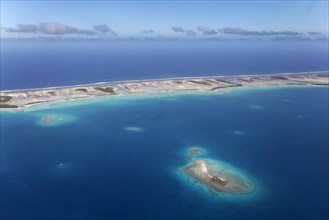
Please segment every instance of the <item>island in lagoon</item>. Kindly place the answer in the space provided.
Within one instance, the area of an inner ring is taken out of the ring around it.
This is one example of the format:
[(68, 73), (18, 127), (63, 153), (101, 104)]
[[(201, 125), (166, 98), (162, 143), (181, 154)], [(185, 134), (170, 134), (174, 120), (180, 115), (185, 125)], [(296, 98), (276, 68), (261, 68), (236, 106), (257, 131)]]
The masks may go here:
[(54, 123), (56, 120), (56, 118), (51, 115), (46, 114), (46, 115), (43, 116), (42, 120), (42, 124), (46, 124), (45, 125)]
[(209, 189), (216, 193), (244, 194), (248, 194), (255, 191), (255, 184), (246, 177), (239, 172), (234, 168), (222, 162), (206, 158), (199, 158), (199, 156), (203, 154), (205, 150), (195, 147), (193, 147), (188, 150), (187, 157), (189, 159), (190, 163), (186, 166), (180, 169), (180, 173), (181, 172), (189, 177), (194, 179), (197, 182), (205, 186)]
[(305, 86), (316, 85), (329, 86), (329, 71), (323, 72), (291, 73), (264, 75), (222, 76), (195, 77), (173, 78), (168, 79), (150, 80), (123, 81), (115, 82), (106, 82), (93, 84), (59, 87), (20, 90), (0, 91), (0, 108), (16, 109), (23, 107), (28, 107), (35, 104), (68, 100), (72, 100), (91, 97), (122, 95), (141, 94), (163, 93), (185, 91), (215, 91), (227, 88), (252, 87), (279, 86), (300, 85)]

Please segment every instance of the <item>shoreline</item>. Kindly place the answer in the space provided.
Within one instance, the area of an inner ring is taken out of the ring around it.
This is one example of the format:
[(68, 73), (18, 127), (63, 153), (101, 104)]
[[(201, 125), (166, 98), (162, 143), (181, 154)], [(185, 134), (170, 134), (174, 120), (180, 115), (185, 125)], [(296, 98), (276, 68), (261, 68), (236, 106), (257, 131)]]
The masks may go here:
[(329, 71), (317, 71), (315, 72), (283, 73), (259, 75), (242, 75), (187, 77), (166, 78), (158, 79), (136, 80), (130, 80), (106, 82), (101, 82), (89, 84), (84, 84), (69, 86), (39, 88), (16, 90), (12, 90), (0, 91), (0, 110), (4, 109), (15, 110), (19, 111), (23, 108), (28, 108), (43, 103), (54, 103), (65, 101), (72, 101), (100, 97), (111, 97), (134, 96), (138, 94), (154, 95), (169, 94), (181, 92), (216, 92), (228, 89), (270, 87), (289, 86), (329, 86)]
[(220, 78), (241, 77), (252, 77), (273, 76), (282, 75), (315, 74), (329, 74), (329, 70), (325, 70), (321, 71), (317, 71), (295, 72), (274, 73), (264, 74), (244, 74), (218, 75), (196, 76), (192, 76), (172, 77), (158, 78), (140, 79), (122, 80), (104, 81), (89, 83), (77, 84), (61, 86), (38, 87), (33, 88), (17, 89), (0, 90), (0, 94), (3, 93), (13, 92), (30, 91), (40, 90), (59, 89), (63, 88), (80, 87), (98, 85), (114, 83), (124, 83), (137, 82), (135, 83), (142, 82), (150, 82), (157, 81), (174, 80), (193, 79), (214, 78)]

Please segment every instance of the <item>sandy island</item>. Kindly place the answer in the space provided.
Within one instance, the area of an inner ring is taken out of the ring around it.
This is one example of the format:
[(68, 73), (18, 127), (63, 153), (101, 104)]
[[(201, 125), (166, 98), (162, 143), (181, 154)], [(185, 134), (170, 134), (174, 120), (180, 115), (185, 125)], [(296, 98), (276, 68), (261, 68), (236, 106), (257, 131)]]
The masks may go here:
[(186, 157), (192, 162), (185, 167), (181, 169), (183, 173), (217, 193), (245, 194), (252, 193), (255, 189), (254, 184), (235, 169), (217, 161), (204, 158), (198, 158), (197, 156), (203, 154), (203, 150), (199, 148), (190, 148)]
[(329, 71), (322, 72), (292, 73), (265, 75), (221, 76), (197, 77), (173, 78), (169, 79), (149, 80), (131, 81), (108, 82), (84, 85), (61, 87), (47, 88), (20, 90), (4, 91), (0, 91), (0, 108), (16, 109), (16, 111), (23, 107), (28, 107), (35, 104), (49, 102), (72, 100), (83, 98), (103, 96), (109, 96), (135, 94), (142, 94), (161, 93), (185, 91), (215, 91), (226, 88), (235, 87), (253, 87), (276, 86), (301, 85), (309, 86), (310, 85), (316, 85), (329, 86)]

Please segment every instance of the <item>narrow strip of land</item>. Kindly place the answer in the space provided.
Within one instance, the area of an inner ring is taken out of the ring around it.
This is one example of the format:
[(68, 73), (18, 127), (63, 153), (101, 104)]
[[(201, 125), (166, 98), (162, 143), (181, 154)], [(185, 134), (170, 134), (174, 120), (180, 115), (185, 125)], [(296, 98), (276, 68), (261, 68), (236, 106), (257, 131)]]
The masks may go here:
[(199, 77), (177, 78), (154, 80), (126, 81), (118, 82), (106, 82), (94, 84), (72, 86), (51, 88), (34, 89), (10, 91), (0, 91), (0, 108), (13, 108), (26, 107), (39, 103), (69, 100), (91, 97), (135, 94), (164, 93), (168, 92), (191, 91), (214, 91), (226, 88), (235, 87), (262, 87), (266, 86), (311, 85), (316, 85), (329, 86), (329, 72), (309, 72), (307, 73), (291, 73), (267, 75), (220, 76)]

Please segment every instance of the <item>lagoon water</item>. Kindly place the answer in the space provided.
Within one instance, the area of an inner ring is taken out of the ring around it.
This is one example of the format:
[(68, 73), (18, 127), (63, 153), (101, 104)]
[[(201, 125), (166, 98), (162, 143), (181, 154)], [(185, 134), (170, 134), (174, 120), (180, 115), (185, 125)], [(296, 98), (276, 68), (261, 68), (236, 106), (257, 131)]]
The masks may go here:
[[(292, 88), (258, 89), (245, 89), (215, 94), (192, 94), (149, 96), (134, 98), (103, 98), (96, 101), (87, 100), (51, 106), (43, 106), (21, 113), (1, 112), (1, 219), (178, 219), (328, 219), (328, 87), (294, 87)], [(256, 185), (255, 194), (238, 196), (217, 195), (179, 173), (178, 169), (189, 163), (184, 155), (189, 146), (199, 146), (207, 151), (206, 157), (232, 165), (249, 177)], [(46, 113), (61, 118), (60, 123), (49, 126), (41, 126), (40, 117)]]

